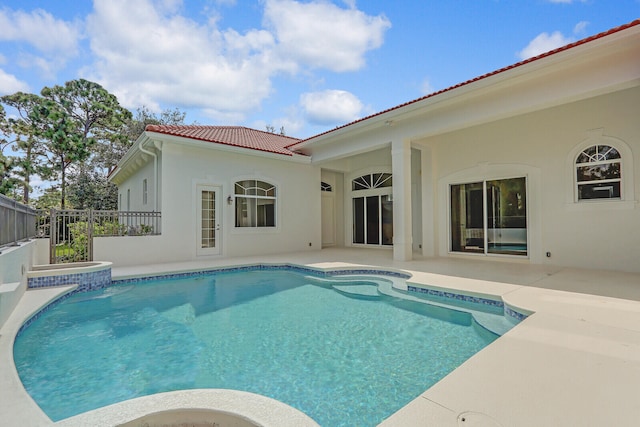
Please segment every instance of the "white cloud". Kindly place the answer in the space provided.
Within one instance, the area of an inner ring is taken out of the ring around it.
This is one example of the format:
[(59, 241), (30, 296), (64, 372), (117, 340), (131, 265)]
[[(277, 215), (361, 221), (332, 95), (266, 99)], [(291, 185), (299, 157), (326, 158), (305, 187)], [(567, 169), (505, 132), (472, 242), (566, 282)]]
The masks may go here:
[(57, 19), (52, 15), (41, 9), (34, 10), (29, 13), (22, 11), (12, 11), (4, 8), (0, 13), (0, 40), (25, 42), (33, 46), (42, 53), (60, 55), (67, 57), (73, 56), (77, 53), (80, 36), (80, 24)]
[(283, 73), (296, 73), (299, 69), (322, 67), (335, 71), (355, 70), (363, 65), (365, 52), (380, 46), (384, 32), (390, 26), (385, 17), (371, 17), (357, 10), (343, 9), (328, 3), (301, 3), (290, 0), (265, 0), (264, 20), (268, 29), (252, 29), (241, 33), (232, 29), (220, 30), (217, 19), (210, 19), (205, 23), (197, 22), (173, 11), (181, 9), (181, 2), (168, 0), (94, 0), (94, 12), (87, 19), (87, 33), (95, 61), (81, 71), (83, 77), (98, 82), (117, 96), (123, 106), (133, 108), (144, 105), (157, 112), (164, 104), (183, 108), (199, 108), (206, 116), (228, 123), (240, 123), (248, 112), (256, 110), (272, 91), (272, 78)]
[(343, 3), (349, 7), (351, 9), (355, 9), (356, 7), (356, 0), (343, 0)]
[(284, 116), (274, 118), (268, 122), (262, 119), (258, 119), (249, 124), (249, 126), (255, 129), (265, 130), (267, 126), (272, 126), (278, 134), (283, 127), (286, 135), (294, 137), (301, 137), (300, 133), (305, 127), (306, 123), (305, 119), (301, 115), (301, 110), (299, 105), (292, 105), (284, 109)]
[(573, 42), (573, 39), (565, 37), (561, 32), (556, 31), (551, 34), (544, 32), (535, 37), (525, 48), (518, 53), (519, 57), (524, 60), (558, 48)]
[(81, 21), (69, 22), (58, 19), (49, 13), (41, 9), (37, 9), (30, 12), (19, 10), (15, 11), (5, 8), (0, 10), (0, 41), (7, 41), (14, 42), (19, 45), (19, 51), (10, 59), (24, 69), (38, 69), (45, 79), (54, 79), (56, 71), (64, 67), (66, 62), (78, 54), (82, 28)]
[(385, 31), (392, 25), (384, 15), (370, 16), (354, 8), (343, 9), (329, 2), (315, 1), (303, 3), (292, 0), (266, 0), (264, 21), (267, 27), (273, 29), (278, 43), (281, 56), (312, 68), (323, 68), (338, 72), (360, 70), (365, 64), (365, 53), (382, 45)]
[(584, 34), (589, 23), (588, 21), (582, 21), (580, 22), (574, 26), (573, 33), (577, 35)]
[(304, 121), (298, 118), (292, 117), (282, 117), (274, 120), (274, 126), (277, 132), (280, 132), (281, 129), (284, 129), (285, 135), (289, 136), (298, 137), (298, 135), (305, 125)]
[(24, 53), (20, 53), (15, 60), (15, 63), (24, 69), (38, 69), (42, 78), (49, 80), (55, 80), (57, 70), (64, 66), (64, 61), (55, 58), (51, 59), (48, 59), (41, 56)]
[(176, 13), (182, 8), (183, 4), (183, 0), (157, 0), (156, 4), (157, 4), (159, 10), (165, 13)]
[(96, 62), (82, 72), (86, 77), (99, 82), (117, 96), (122, 104), (130, 108), (145, 105), (152, 109), (158, 109), (160, 104), (166, 103), (177, 106), (208, 109), (205, 113), (213, 117), (239, 117), (237, 113), (255, 109), (271, 90), (270, 78), (279, 68), (279, 64), (270, 60), (270, 53), (274, 43), (272, 36), (267, 31), (254, 30), (242, 35), (232, 30), (223, 32), (211, 25), (203, 25), (179, 15), (166, 13), (147, 0), (132, 2), (124, 0), (95, 0), (94, 13), (88, 17), (88, 33)]
[(13, 75), (6, 73), (4, 70), (0, 69), (0, 96), (14, 93), (20, 91), (25, 92), (29, 92), (30, 88), (26, 82), (21, 81)]
[(428, 78), (425, 78), (421, 86), (421, 92), (423, 95), (427, 95), (432, 93), (436, 91), (435, 90), (430, 81)]
[(356, 96), (349, 92), (340, 90), (326, 90), (319, 92), (313, 92), (305, 93), (300, 96), (300, 103), (309, 121), (315, 124), (326, 125), (345, 123), (358, 119), (363, 108), (363, 104)]

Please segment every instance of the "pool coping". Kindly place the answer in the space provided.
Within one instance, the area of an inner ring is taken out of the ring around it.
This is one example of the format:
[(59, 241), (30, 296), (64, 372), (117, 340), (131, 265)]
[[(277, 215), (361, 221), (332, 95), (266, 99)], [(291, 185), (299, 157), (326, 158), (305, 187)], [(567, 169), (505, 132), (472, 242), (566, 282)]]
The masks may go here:
[[(637, 402), (634, 398), (640, 379), (640, 302), (482, 280), (467, 279), (403, 269), (412, 274), (411, 281), (441, 288), (472, 293), (489, 293), (502, 299), (506, 305), (536, 312), (383, 422), (381, 426), (408, 426), (420, 423), (443, 426), (457, 426), (462, 417), (469, 421), (483, 419), (486, 425), (568, 425), (603, 424), (634, 425)], [(3, 369), (0, 386), (8, 396), (0, 400), (0, 413), (6, 422), (24, 425), (60, 425), (48, 419), (26, 393), (15, 372), (11, 376), (10, 369)], [(22, 323), (16, 317), (32, 315), (28, 307), (48, 301), (73, 288), (66, 287), (27, 291), (16, 310), (0, 332), (0, 363), (4, 363), (8, 354), (13, 364), (11, 328), (7, 329), (9, 323)], [(305, 263), (311, 268), (346, 267), (347, 263)], [(359, 268), (363, 264), (350, 264)]]

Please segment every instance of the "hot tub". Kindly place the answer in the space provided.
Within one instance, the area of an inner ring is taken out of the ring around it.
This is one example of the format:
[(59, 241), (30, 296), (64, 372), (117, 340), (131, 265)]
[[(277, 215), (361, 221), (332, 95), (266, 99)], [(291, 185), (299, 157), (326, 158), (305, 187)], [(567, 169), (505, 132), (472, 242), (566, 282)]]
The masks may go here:
[(187, 426), (253, 427), (320, 427), (315, 421), (300, 411), (279, 401), (257, 394), (235, 390), (213, 389), (194, 389), (160, 393), (125, 401), (91, 411), (57, 422), (55, 427), (83, 427), (87, 425), (98, 427), (117, 426), (121, 427), (164, 426)]

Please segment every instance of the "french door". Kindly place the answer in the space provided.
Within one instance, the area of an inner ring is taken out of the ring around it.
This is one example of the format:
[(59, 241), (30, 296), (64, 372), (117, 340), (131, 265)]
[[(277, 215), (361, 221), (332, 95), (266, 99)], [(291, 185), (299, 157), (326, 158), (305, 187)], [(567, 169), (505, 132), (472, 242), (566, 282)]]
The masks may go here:
[(216, 255), (220, 254), (221, 244), (221, 211), (220, 207), (221, 203), (221, 188), (216, 186), (199, 185), (197, 188), (197, 218), (196, 222), (197, 234), (196, 238), (197, 244), (197, 255)]
[(376, 245), (393, 245), (393, 207), (391, 195), (375, 195), (353, 198), (353, 243), (359, 244)]

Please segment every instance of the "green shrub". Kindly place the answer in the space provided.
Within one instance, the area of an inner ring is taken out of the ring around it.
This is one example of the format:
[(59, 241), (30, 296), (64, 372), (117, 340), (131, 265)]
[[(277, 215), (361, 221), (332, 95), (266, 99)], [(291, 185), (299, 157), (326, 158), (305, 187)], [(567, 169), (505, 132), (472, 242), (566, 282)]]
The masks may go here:
[(79, 221), (74, 223), (69, 224), (71, 235), (69, 246), (73, 252), (73, 260), (86, 260), (88, 257), (88, 223), (85, 221)]

